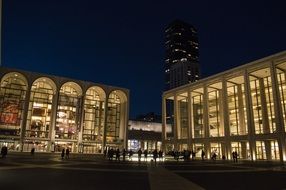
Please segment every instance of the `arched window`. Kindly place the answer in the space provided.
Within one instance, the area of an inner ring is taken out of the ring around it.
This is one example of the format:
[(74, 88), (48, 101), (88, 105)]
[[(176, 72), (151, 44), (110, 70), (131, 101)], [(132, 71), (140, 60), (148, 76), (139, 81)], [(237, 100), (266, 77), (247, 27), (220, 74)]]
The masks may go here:
[(99, 87), (92, 87), (87, 90), (85, 97), (84, 106), (84, 117), (83, 136), (83, 140), (86, 141), (101, 141), (102, 143), (103, 134), (104, 114), (104, 106), (105, 94), (103, 90)]
[(31, 90), (30, 100), (27, 120), (26, 131), (26, 137), (49, 138), (50, 125), (51, 121), (52, 104), (53, 96), (56, 90), (56, 87), (54, 83), (51, 79), (47, 78), (38, 78), (33, 84)]
[(19, 73), (14, 72), (6, 74), (1, 80), (0, 99), (0, 135), (11, 136), (20, 136), (21, 125), (22, 117), (24, 106), (25, 99), (27, 88), (27, 81), (25, 77), (21, 74)]
[(106, 137), (107, 143), (119, 142), (123, 141), (124, 121), (123, 123), (124, 119), (123, 114), (127, 114), (124, 112), (125, 108), (123, 107), (127, 105), (125, 104), (124, 104), (127, 100), (126, 96), (123, 92), (118, 90), (119, 91), (114, 91), (109, 95), (108, 102), (107, 114), (106, 133)]
[(80, 99), (82, 94), (82, 91), (79, 85), (73, 82), (68, 82), (63, 85), (60, 90), (57, 111), (57, 115), (55, 132), (56, 132), (55, 138), (58, 139), (64, 139), (77, 140), (79, 126), (81, 111), (81, 103)]

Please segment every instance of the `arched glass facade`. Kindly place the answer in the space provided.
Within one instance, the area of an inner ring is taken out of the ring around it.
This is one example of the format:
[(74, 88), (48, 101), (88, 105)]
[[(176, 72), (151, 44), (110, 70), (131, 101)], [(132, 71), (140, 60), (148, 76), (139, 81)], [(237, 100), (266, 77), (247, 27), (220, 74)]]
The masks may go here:
[(128, 125), (128, 90), (122, 88), (107, 86), (89, 82), (74, 80), (62, 77), (44, 75), (0, 67), (0, 77), (1, 81), (0, 98), (0, 147), (7, 146), (10, 151), (31, 151), (31, 148), (35, 148), (36, 152), (60, 152), (64, 148), (69, 148), (71, 152), (90, 153), (101, 153), (106, 146), (127, 148), (127, 144), (126, 133)]
[(21, 125), (23, 118), (23, 113), (25, 101), (28, 85), (27, 81), (23, 75), (19, 73), (9, 73), (4, 76), (1, 80), (0, 101), (0, 135), (3, 135), (7, 137), (14, 137), (19, 138), (21, 131)]
[(90, 87), (86, 92), (85, 96), (84, 105), (84, 121), (82, 139), (83, 137), (83, 152), (90, 153), (96, 153), (101, 151), (102, 149), (102, 145), (104, 134), (104, 129), (105, 107), (105, 94), (103, 90), (99, 87)]
[(56, 134), (55, 137), (56, 139), (60, 139), (77, 140), (78, 136), (79, 126), (81, 111), (81, 97), (82, 93), (80, 88), (76, 83), (68, 82), (70, 83), (65, 83), (61, 88), (60, 90), (57, 108), (56, 126), (55, 130)]
[(55, 90), (54, 86), (55, 86), (51, 80), (47, 78), (40, 78), (35, 81), (32, 85), (32, 86), (30, 94), (30, 99), (27, 119), (26, 128), (26, 132), (25, 136), (28, 137), (45, 138), (49, 138), (50, 134), (51, 117), (52, 107), (53, 96), (55, 92)]
[(112, 92), (109, 96), (108, 100), (107, 115), (107, 122), (106, 126), (107, 126), (106, 130), (106, 134), (107, 142), (116, 142), (117, 139), (119, 139), (119, 132), (120, 121), (121, 105), (121, 101), (119, 96), (114, 92)]
[(21, 147), (20, 148), (21, 127), (23, 120), (23, 113), (25, 102), (26, 95), (28, 87), (28, 83), (25, 77), (21, 74), (17, 72), (11, 72), (6, 74), (1, 78), (0, 101), (0, 136), (2, 139), (0, 142), (0, 146), (7, 146), (10, 150), (14, 150), (18, 151)]

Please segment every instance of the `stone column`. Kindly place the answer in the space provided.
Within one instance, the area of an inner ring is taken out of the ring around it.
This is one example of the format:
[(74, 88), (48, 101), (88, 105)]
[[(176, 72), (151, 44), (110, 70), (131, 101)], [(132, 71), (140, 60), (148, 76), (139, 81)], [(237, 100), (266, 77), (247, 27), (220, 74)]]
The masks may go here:
[[(240, 84), (238, 85), (237, 86), (237, 94), (236, 94), (238, 101), (238, 106), (239, 122), (239, 134), (241, 135), (245, 135), (246, 133), (246, 126), (247, 128), (245, 121), (245, 115), (244, 106), (247, 106), (245, 105), (244, 104), (243, 98), (242, 85)], [(246, 96), (245, 97), (246, 99)]]
[(193, 127), (194, 129), (193, 122), (193, 116), (192, 101), (192, 94), (190, 90), (188, 90), (188, 149), (191, 150), (193, 149), (193, 143), (192, 136), (193, 138), (192, 132)]
[(277, 72), (274, 63), (272, 62), (270, 66), (271, 80), (272, 84), (273, 100), (274, 105), (275, 121), (276, 127), (277, 139), (279, 147), (280, 162), (283, 164), (286, 159), (286, 147), (285, 138), (286, 138), (285, 134), (285, 130), (283, 114), (281, 102), (281, 98), (279, 94), (279, 87), (277, 83), (278, 81), (277, 76)]
[(31, 89), (31, 84), (28, 84), (27, 86), (27, 90), (25, 94), (24, 107), (24, 109), (22, 111), (22, 119), (20, 125), (21, 132), (20, 135), (20, 151), (23, 152), (23, 149), (25, 137), (26, 128), (28, 112), (29, 110), (30, 99)]
[(52, 152), (56, 151), (55, 150), (55, 131), (56, 125), (57, 113), (57, 109), (59, 97), (59, 92), (57, 89), (54, 95), (53, 94), (52, 103), (51, 114), (50, 131), (50, 149), (48, 149)]
[(107, 143), (106, 142), (107, 124), (108, 110), (108, 104), (109, 94), (107, 94), (106, 99), (104, 103), (105, 107), (104, 105), (104, 128), (103, 132), (102, 145), (102, 149), (104, 150), (106, 146)]
[(224, 79), (223, 78), (222, 85), (222, 98), (221, 96), (222, 101), (222, 105), (223, 105), (222, 109), (219, 110), (222, 111), (220, 110), (224, 111), (220, 114), (223, 116), (223, 122), (222, 120), (224, 127), (224, 132), (225, 146), (226, 150), (225, 155), (227, 159), (231, 159), (231, 142), (230, 138), (229, 117), (228, 100), (227, 89), (227, 81)]
[(259, 87), (260, 92), (261, 102), (262, 121), (263, 131), (264, 134), (266, 134), (270, 132), (269, 123), (267, 108), (267, 103), (266, 99), (265, 90), (264, 82), (263, 78), (261, 78), (259, 79), (259, 83), (260, 89)]
[(207, 138), (209, 137), (209, 119), (208, 104), (208, 90), (206, 85), (205, 84), (203, 88), (204, 88), (203, 92), (204, 90), (203, 99), (203, 120), (204, 132), (204, 136), (202, 137)]
[(265, 145), (266, 156), (267, 160), (272, 160), (271, 155), (271, 145), (269, 140), (266, 140), (264, 141)]
[(255, 130), (253, 113), (252, 108), (253, 108), (252, 104), (251, 91), (250, 82), (247, 70), (244, 71), (245, 90), (245, 98), (246, 106), (247, 118), (248, 136), (249, 145), (250, 153), (251, 160), (256, 160), (256, 148), (255, 139), (256, 141), (255, 134)]
[(178, 125), (179, 121), (178, 114), (178, 105), (177, 96), (175, 93), (174, 98), (174, 144), (175, 150), (179, 150), (178, 141)]
[(78, 135), (78, 140), (77, 144), (78, 148), (77, 152), (79, 153), (83, 153), (83, 140), (81, 139), (83, 139), (82, 135), (83, 137), (83, 132), (85, 112), (85, 108), (84, 104), (85, 94), (83, 94), (79, 101), (80, 101), (80, 106), (79, 106), (81, 110), (80, 109), (81, 116), (80, 114), (78, 125), (79, 125), (78, 128), (79, 126)]
[(166, 142), (166, 100), (164, 96), (162, 99), (162, 149), (165, 153), (166, 149), (166, 144), (165, 146)]

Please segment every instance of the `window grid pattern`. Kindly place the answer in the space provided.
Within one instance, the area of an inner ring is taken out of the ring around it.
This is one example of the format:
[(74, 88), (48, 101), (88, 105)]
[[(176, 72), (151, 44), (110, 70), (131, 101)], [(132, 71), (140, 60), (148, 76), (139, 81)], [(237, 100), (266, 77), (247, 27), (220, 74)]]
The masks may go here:
[(262, 134), (263, 132), (262, 114), (261, 100), (260, 87), (259, 80), (254, 80), (250, 82), (251, 90), (251, 96), (252, 100), (253, 112), (255, 128), (255, 133), (258, 134)]
[(20, 77), (15, 76), (11, 76), (1, 81), (0, 98), (0, 135), (11, 136), (20, 136), (21, 124), (24, 105), (26, 93), (27, 85)]
[(223, 132), (221, 123), (220, 118), (220, 94), (219, 96), (220, 91), (218, 90), (216, 90), (208, 93), (208, 97), (209, 101), (208, 101), (209, 119), (209, 125), (210, 137), (216, 137), (223, 136)]
[(187, 98), (185, 98), (179, 101), (180, 120), (180, 131), (179, 135), (180, 134), (179, 138), (181, 139), (185, 139), (188, 138), (188, 134), (187, 130), (188, 126), (188, 103)]
[(48, 83), (41, 81), (40, 81), (33, 83), (31, 91), (29, 107), (27, 119), (26, 130), (25, 136), (28, 137), (47, 138), (49, 137), (50, 125), (51, 113), (53, 94), (53, 89)]
[(102, 141), (103, 133), (104, 113), (104, 101), (100, 101), (100, 98), (97, 92), (93, 89), (89, 89), (86, 94), (84, 106), (84, 119), (83, 136), (83, 140), (86, 141)]
[(272, 83), (270, 75), (269, 77), (266, 77), (262, 80), (264, 81), (264, 85), (266, 100), (267, 112), (268, 122), (270, 130), (271, 131), (266, 131), (264, 132), (269, 132), (271, 133), (276, 132), (276, 125), (275, 120), (274, 107), (273, 98), (272, 87)]
[(111, 93), (108, 100), (107, 120), (107, 126), (106, 133), (107, 141), (109, 142), (113, 142), (118, 140), (119, 139), (120, 125), (120, 118), (121, 104), (120, 99), (115, 93)]
[(77, 140), (78, 130), (79, 130), (78, 125), (79, 127), (81, 105), (80, 104), (80, 98), (78, 93), (72, 85), (64, 85), (61, 89), (60, 91), (57, 110), (56, 130), (56, 134), (55, 138), (58, 139), (64, 139)]
[(203, 113), (203, 95), (201, 94), (192, 97), (193, 101), (193, 124), (194, 122), (193, 137), (196, 138), (203, 138), (205, 136), (204, 133)]

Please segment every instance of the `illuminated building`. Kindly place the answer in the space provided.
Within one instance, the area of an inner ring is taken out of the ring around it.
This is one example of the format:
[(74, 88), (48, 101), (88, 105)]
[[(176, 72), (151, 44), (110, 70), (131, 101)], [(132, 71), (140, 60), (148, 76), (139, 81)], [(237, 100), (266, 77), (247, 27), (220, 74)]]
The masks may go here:
[(197, 30), (192, 26), (180, 20), (175, 20), (169, 24), (165, 31), (165, 47), (166, 51), (165, 64), (165, 90), (169, 90), (176, 87), (193, 82), (197, 81), (200, 77), (199, 64), (199, 47), (197, 34)]
[[(162, 101), (163, 125), (162, 141), (165, 152), (172, 149), (182, 150), (187, 149), (197, 152), (196, 156), (201, 157), (200, 150), (205, 150), (208, 159), (212, 153), (216, 152), (219, 158), (225, 157), (231, 160), (231, 152), (237, 151), (241, 159), (260, 160), (275, 160), (286, 161), (285, 133), (286, 117), (286, 51), (273, 55), (206, 78), (191, 84), (189, 84), (164, 92)], [(174, 118), (173, 125), (174, 131), (171, 135), (167, 133), (165, 129), (167, 117), (166, 112), (166, 102), (171, 102), (173, 106), (172, 114)]]
[(0, 96), (0, 146), (7, 145), (9, 150), (22, 151), (30, 151), (33, 147), (38, 151), (46, 152), (61, 151), (62, 148), (70, 148), (72, 152), (94, 153), (102, 151), (104, 146), (118, 147), (122, 148), (127, 146), (126, 136), (128, 123), (129, 107), (129, 90), (122, 88), (104, 85), (95, 83), (48, 75), (7, 68), (0, 67), (0, 77), (1, 81)]
[[(154, 149), (161, 150), (162, 146), (162, 123), (160, 123), (156, 121), (149, 121), (149, 119), (153, 120), (154, 118), (154, 117), (148, 117), (146, 116), (151, 116), (147, 114), (145, 117), (142, 117), (142, 120), (129, 120), (128, 139), (128, 149), (132, 149), (134, 151), (138, 151), (139, 147), (143, 150), (147, 149), (149, 151), (153, 151)], [(167, 132), (171, 132), (171, 126), (167, 124)], [(152, 116), (156, 116), (155, 118), (159, 117), (160, 116), (154, 115)]]

